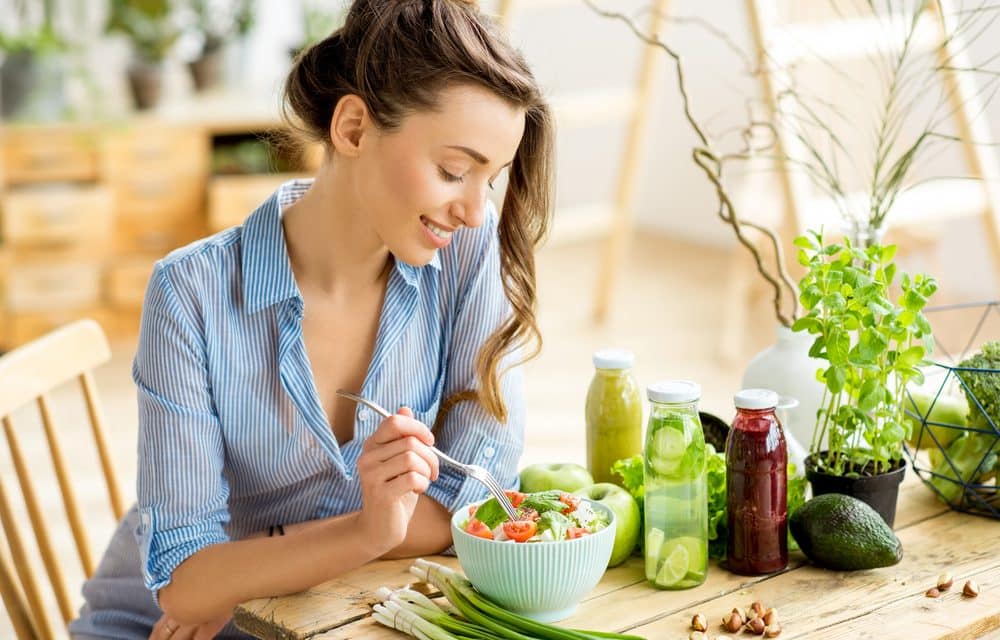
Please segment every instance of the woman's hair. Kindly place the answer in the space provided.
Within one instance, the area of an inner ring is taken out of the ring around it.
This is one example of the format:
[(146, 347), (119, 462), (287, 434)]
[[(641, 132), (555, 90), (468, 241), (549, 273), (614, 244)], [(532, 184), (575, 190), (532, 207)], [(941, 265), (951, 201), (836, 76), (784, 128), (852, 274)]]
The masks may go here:
[(524, 134), (511, 165), (499, 222), (500, 262), (504, 288), (513, 313), (486, 341), (478, 353), (476, 370), (481, 389), (461, 391), (443, 401), (435, 427), (456, 403), (474, 399), (499, 420), (506, 421), (507, 410), (500, 391), (501, 362), (509, 353), (520, 352), (510, 367), (536, 356), (542, 342), (536, 320), (536, 289), (534, 249), (547, 234), (552, 208), (554, 130), (551, 113), (523, 56), (512, 46), (490, 18), (481, 13), (476, 3), (465, 0), (354, 0), (342, 27), (298, 56), (285, 85), (284, 115), (291, 126), (310, 140), (330, 146), (329, 129), (334, 109), (342, 97), (353, 94), (363, 99), (375, 124), (382, 130), (392, 131), (411, 113), (436, 109), (441, 90), (464, 83), (486, 88), (526, 113)]

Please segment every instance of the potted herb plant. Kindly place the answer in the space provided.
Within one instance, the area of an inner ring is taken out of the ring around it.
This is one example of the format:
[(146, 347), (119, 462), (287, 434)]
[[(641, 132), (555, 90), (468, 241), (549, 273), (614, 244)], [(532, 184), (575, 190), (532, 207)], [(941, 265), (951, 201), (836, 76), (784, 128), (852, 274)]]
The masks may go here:
[(228, 38), (235, 35), (241, 38), (245, 37), (254, 24), (253, 0), (192, 0), (191, 6), (195, 19), (194, 26), (201, 39), (201, 46), (199, 56), (188, 64), (196, 91), (204, 91), (219, 84), (223, 62), (223, 50)]
[(799, 282), (800, 302), (805, 314), (794, 323), (793, 331), (809, 333), (814, 337), (809, 355), (827, 363), (816, 375), (826, 389), (806, 463), (806, 473), (815, 495), (835, 492), (850, 495), (870, 504), (889, 525), (893, 524), (899, 484), (905, 471), (903, 444), (912, 425), (905, 414), (906, 384), (924, 379), (919, 366), (933, 349), (933, 337), (930, 324), (922, 311), (938, 286), (934, 278), (924, 275), (897, 274), (894, 245), (871, 244), (861, 249), (849, 241), (825, 244), (822, 231), (797, 238), (799, 262), (807, 270)]
[(128, 70), (130, 85), (137, 109), (151, 109), (159, 102), (162, 84), (163, 63), (182, 31), (176, 22), (171, 0), (111, 0), (109, 17), (106, 27), (107, 32), (124, 34), (131, 42), (134, 56)]
[(42, 5), (41, 24), (37, 26), (28, 23), (27, 3), (21, 2), (15, 5), (16, 23), (9, 31), (0, 31), (0, 53), (4, 54), (0, 68), (0, 118), (15, 119), (29, 114), (36, 119), (44, 115), (60, 116), (65, 103), (63, 88), (65, 70), (60, 56), (68, 50), (67, 42), (57, 34), (53, 24), (54, 0), (43, 0)]

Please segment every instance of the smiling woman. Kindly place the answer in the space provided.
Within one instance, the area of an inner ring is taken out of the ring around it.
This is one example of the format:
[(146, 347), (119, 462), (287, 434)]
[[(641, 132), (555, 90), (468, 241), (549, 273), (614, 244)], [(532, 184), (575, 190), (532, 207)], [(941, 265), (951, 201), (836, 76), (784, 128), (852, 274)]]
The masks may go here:
[[(473, 3), (456, 0), (355, 0), (343, 27), (298, 57), (286, 83), (286, 116), (300, 133), (328, 149), (314, 180), (288, 182), (238, 226), (170, 254), (158, 263), (149, 283), (133, 373), (139, 394), (138, 504), (124, 518), (96, 574), (84, 587), (86, 604), (70, 627), (73, 638), (245, 638), (228, 622), (233, 605), (252, 598), (297, 592), (376, 559), (437, 553), (450, 546), (450, 511), (485, 497), (481, 485), (438, 465), (431, 443), (462, 462), (480, 464), (511, 489), (523, 443), (524, 409), (519, 364), (536, 352), (534, 249), (549, 227), (553, 131), (548, 108), (525, 62)], [(335, 395), (341, 387), (401, 410), (383, 422)], [(494, 181), (507, 168), (508, 186), (499, 215), (486, 197)]]

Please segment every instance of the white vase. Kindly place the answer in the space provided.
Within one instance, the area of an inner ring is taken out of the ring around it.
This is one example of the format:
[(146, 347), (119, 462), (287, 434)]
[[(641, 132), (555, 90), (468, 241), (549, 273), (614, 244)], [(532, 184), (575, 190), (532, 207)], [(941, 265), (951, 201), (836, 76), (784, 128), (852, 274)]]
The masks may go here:
[(779, 411), (788, 444), (789, 458), (797, 464), (799, 471), (803, 470), (802, 463), (812, 440), (816, 419), (816, 414), (821, 405), (824, 387), (816, 378), (816, 370), (826, 366), (826, 361), (807, 355), (815, 337), (805, 332), (794, 333), (788, 328), (778, 325), (776, 333), (777, 342), (756, 355), (747, 366), (742, 381), (743, 388), (764, 388), (773, 390), (781, 396), (783, 404), (798, 404)]

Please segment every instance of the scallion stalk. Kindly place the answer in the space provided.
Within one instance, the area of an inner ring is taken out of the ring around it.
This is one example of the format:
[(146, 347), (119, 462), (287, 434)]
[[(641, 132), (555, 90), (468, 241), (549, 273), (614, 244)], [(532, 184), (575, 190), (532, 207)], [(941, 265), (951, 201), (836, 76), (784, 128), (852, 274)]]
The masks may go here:
[(526, 635), (548, 640), (645, 640), (638, 636), (608, 632), (593, 632), (564, 628), (544, 623), (507, 611), (481, 595), (464, 576), (445, 566), (419, 558), (410, 569), (411, 573), (439, 588), (464, 616), (476, 623), (486, 627), (511, 640), (522, 640)]

